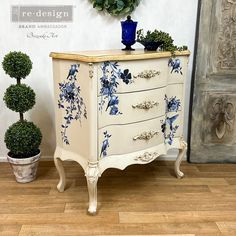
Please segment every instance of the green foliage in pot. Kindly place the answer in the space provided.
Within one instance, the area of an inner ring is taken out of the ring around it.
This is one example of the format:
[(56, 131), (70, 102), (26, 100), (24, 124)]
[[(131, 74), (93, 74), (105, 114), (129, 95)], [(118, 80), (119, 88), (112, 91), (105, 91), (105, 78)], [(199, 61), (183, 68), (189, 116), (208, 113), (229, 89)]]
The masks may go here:
[(137, 41), (145, 46), (147, 44), (153, 42), (159, 43), (159, 46), (160, 50), (165, 51), (169, 51), (172, 53), (174, 53), (174, 51), (178, 50), (180, 51), (187, 50), (187, 46), (178, 47), (173, 43), (174, 41), (170, 34), (156, 29), (153, 31), (147, 31), (145, 35), (143, 29), (139, 29), (137, 32)]
[(141, 0), (89, 0), (93, 3), (93, 7), (100, 11), (104, 11), (104, 10), (110, 14), (111, 15), (117, 16), (122, 15), (127, 15), (129, 14), (139, 5), (140, 1)]
[(14, 111), (19, 112), (20, 116), (20, 120), (9, 127), (5, 134), (5, 138), (4, 140), (8, 149), (10, 150), (9, 155), (14, 158), (25, 158), (33, 156), (39, 153), (39, 146), (42, 139), (42, 135), (40, 129), (35, 125), (31, 122), (26, 121), (23, 114), (34, 106), (35, 102), (35, 94), (33, 90), (28, 86), (24, 84), (21, 84), (21, 79), (25, 78), (30, 72), (32, 68), (32, 63), (28, 55), (21, 52), (9, 52), (4, 58), (2, 64), (3, 68), (7, 74), (17, 80), (17, 84), (8, 87), (4, 95), (3, 99), (5, 103), (8, 108)]
[(33, 156), (39, 153), (39, 146), (41, 142), (42, 136), (42, 135), (39, 128), (31, 122), (25, 120), (23, 121), (19, 121), (15, 123), (9, 127), (5, 134), (5, 138), (4, 140), (8, 149), (10, 150), (10, 156), (14, 157), (15, 158), (25, 158)]

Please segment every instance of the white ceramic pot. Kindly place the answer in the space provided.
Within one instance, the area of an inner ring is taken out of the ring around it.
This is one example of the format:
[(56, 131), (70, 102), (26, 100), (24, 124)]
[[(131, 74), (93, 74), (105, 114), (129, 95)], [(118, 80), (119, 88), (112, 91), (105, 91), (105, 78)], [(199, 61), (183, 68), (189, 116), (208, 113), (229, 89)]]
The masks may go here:
[(38, 162), (40, 158), (41, 152), (38, 152), (40, 153), (36, 155), (28, 158), (23, 158), (19, 159), (17, 158), (13, 158), (8, 155), (7, 154), (7, 158), (12, 168), (17, 182), (22, 183), (27, 183), (33, 181), (36, 177)]

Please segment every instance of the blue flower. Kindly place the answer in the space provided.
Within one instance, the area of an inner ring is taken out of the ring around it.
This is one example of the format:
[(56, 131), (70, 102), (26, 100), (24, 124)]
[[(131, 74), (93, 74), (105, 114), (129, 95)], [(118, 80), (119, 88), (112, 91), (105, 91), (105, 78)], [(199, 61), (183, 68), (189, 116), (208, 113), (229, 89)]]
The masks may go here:
[(166, 100), (167, 112), (175, 112), (179, 111), (180, 106), (181, 104), (180, 99), (177, 99), (175, 95), (175, 97), (171, 97), (169, 100), (166, 94), (164, 100), (165, 98), (165, 102)]
[(99, 103), (99, 110), (102, 112), (105, 102), (104, 100), (108, 99), (108, 104), (105, 111), (107, 111), (109, 107), (110, 109), (109, 115), (117, 115), (122, 114), (119, 110), (118, 106), (119, 100), (118, 96), (113, 95), (117, 92), (117, 88), (119, 84), (118, 80), (119, 81), (120, 80), (126, 84), (128, 84), (132, 82), (131, 77), (132, 79), (132, 76), (128, 69), (126, 69), (122, 72), (117, 62), (110, 62), (108, 61), (103, 63), (101, 68), (103, 74), (101, 78), (100, 77), (101, 87), (100, 92), (101, 96), (101, 100)]
[(73, 64), (75, 65), (71, 65), (67, 78), (66, 77), (67, 82), (59, 83), (59, 87), (60, 93), (59, 95), (58, 106), (60, 109), (64, 109), (66, 113), (64, 117), (65, 123), (61, 125), (62, 129), (61, 133), (63, 142), (68, 145), (69, 144), (69, 140), (66, 134), (66, 131), (69, 126), (68, 125), (74, 120), (79, 120), (81, 123), (81, 118), (82, 116), (87, 119), (87, 115), (86, 106), (83, 99), (80, 95), (80, 86), (76, 85), (78, 68), (81, 65), (77, 64)]
[(132, 77), (131, 72), (130, 74), (128, 69), (125, 69), (123, 73), (120, 74), (121, 79), (122, 79), (125, 84), (129, 84), (131, 81)]

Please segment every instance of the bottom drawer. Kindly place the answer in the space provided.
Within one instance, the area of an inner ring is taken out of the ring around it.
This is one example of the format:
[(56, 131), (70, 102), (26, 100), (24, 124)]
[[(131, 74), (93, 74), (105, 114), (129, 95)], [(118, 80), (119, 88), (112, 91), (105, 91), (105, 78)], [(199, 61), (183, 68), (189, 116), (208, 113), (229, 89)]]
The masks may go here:
[(107, 156), (114, 155), (124, 154), (137, 151), (144, 149), (149, 148), (164, 142), (163, 134), (161, 130), (161, 126), (162, 122), (165, 118), (165, 116), (146, 121), (131, 124), (121, 125), (114, 125), (105, 127), (99, 130), (98, 135), (99, 154), (98, 152), (99, 159), (103, 158)]

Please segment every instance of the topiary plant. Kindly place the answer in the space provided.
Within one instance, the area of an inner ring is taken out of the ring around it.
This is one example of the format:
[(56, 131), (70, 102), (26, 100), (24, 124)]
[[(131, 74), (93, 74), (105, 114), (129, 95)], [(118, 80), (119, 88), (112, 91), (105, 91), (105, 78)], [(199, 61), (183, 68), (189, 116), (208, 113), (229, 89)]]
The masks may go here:
[(10, 150), (9, 155), (14, 158), (25, 158), (33, 156), (39, 153), (39, 146), (42, 139), (42, 135), (40, 129), (35, 125), (31, 122), (26, 121), (23, 114), (34, 106), (35, 102), (35, 94), (33, 90), (28, 86), (24, 84), (21, 84), (21, 79), (25, 78), (30, 72), (32, 68), (32, 63), (28, 55), (21, 52), (9, 52), (4, 58), (2, 65), (5, 72), (11, 77), (15, 78), (17, 81), (17, 85), (12, 85), (8, 87), (4, 95), (3, 99), (5, 103), (8, 108), (14, 111), (19, 112), (20, 116), (20, 120), (9, 127), (5, 134), (5, 138), (4, 140), (8, 149)]
[(16, 112), (20, 112), (23, 113), (27, 111), (33, 107), (35, 103), (35, 94), (33, 90), (28, 86), (24, 84), (18, 84), (16, 85), (12, 85), (9, 87), (7, 89), (3, 98), (7, 107), (12, 110)]
[(3, 61), (2, 64), (4, 70), (10, 77), (15, 78), (16, 78), (18, 83), (20, 83), (20, 79), (25, 77), (28, 76), (32, 68), (32, 63), (28, 55), (21, 52), (17, 52), (13, 51), (15, 52), (11, 52), (6, 55), (5, 56)]
[(104, 11), (108, 12), (111, 15), (117, 16), (122, 15), (128, 15), (139, 5), (140, 1), (141, 0), (89, 0), (93, 3), (93, 7), (100, 11), (106, 10)]
[(5, 134), (5, 138), (4, 140), (8, 149), (10, 150), (10, 155), (15, 157), (13, 158), (19, 158), (23, 157), (25, 158), (33, 156), (37, 154), (40, 143), (41, 143), (42, 135), (39, 128), (31, 122), (25, 121), (26, 120), (22, 121), (19, 121), (15, 123), (9, 127)]

